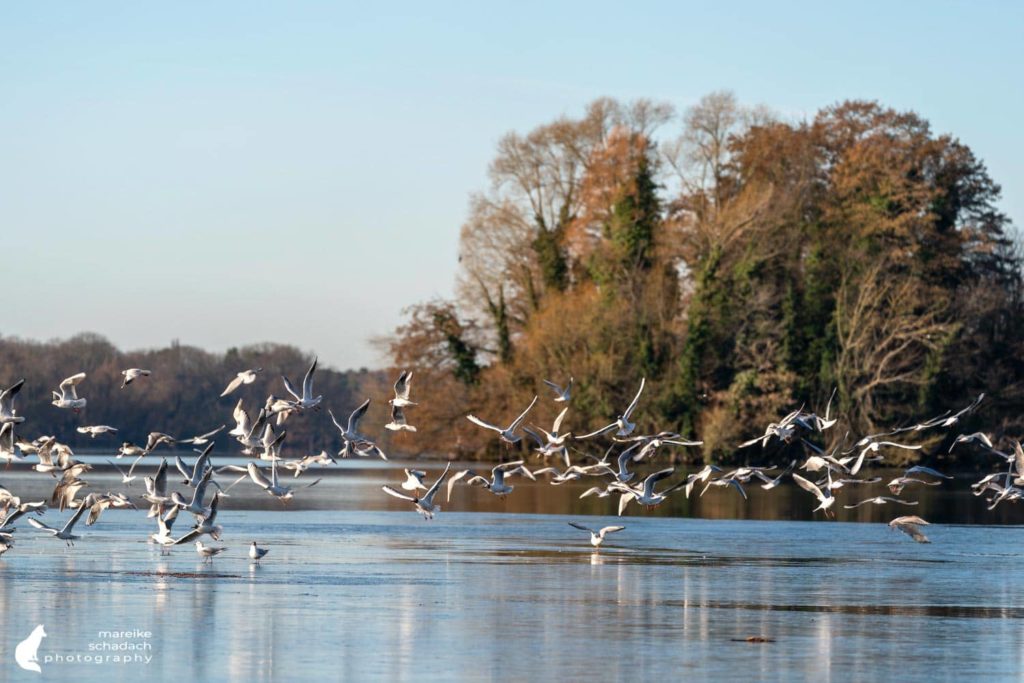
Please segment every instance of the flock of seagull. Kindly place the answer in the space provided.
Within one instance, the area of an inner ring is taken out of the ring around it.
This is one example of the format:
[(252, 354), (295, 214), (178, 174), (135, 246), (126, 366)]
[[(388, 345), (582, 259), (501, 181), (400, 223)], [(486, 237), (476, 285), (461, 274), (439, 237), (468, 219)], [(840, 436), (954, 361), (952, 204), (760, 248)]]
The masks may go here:
[[(815, 510), (833, 518), (838, 494), (881, 479), (864, 475), (865, 466), (884, 463), (884, 453), (893, 449), (921, 450), (922, 445), (906, 443), (898, 435), (953, 429), (982, 402), (983, 394), (957, 413), (948, 412), (925, 422), (863, 437), (848, 446), (847, 437), (829, 451), (818, 443), (838, 421), (830, 415), (831, 397), (823, 417), (801, 408), (768, 425), (761, 436), (739, 445), (741, 449), (759, 446), (762, 453), (801, 453), (783, 466), (740, 466), (728, 472), (713, 464), (670, 482), (677, 468), (664, 467), (642, 477), (636, 470), (668, 447), (702, 446), (671, 431), (641, 436), (633, 419), (645, 387), (645, 379), (626, 409), (605, 426), (577, 437), (562, 428), (572, 399), (573, 378), (564, 386), (543, 380), (554, 393), (553, 402), (564, 405), (549, 430), (525, 422), (541, 397), (535, 396), (526, 409), (504, 427), (467, 414), (468, 421), (495, 434), (509, 449), (527, 438), (542, 466), (534, 469), (522, 459), (497, 464), (484, 474), (466, 468), (451, 474), (452, 462), (428, 485), (425, 470), (404, 469), (405, 481), (381, 487), (386, 494), (407, 502), (427, 520), (441, 511), (436, 498), (447, 480), (445, 492), (449, 502), (457, 484), (480, 487), (503, 499), (515, 490), (509, 479), (547, 477), (551, 486), (577, 481), (595, 483), (579, 497), (617, 497), (620, 517), (632, 502), (649, 510), (675, 495), (703, 495), (711, 488), (731, 489), (746, 500), (746, 487), (754, 483), (769, 491), (789, 479), (811, 495)], [(0, 392), (0, 463), (31, 463), (32, 470), (55, 478), (55, 486), (50, 501), (24, 501), (0, 485), (0, 556), (12, 549), (19, 519), (71, 546), (81, 537), (74, 530), (87, 511), (86, 526), (94, 525), (105, 510), (146, 506), (157, 527), (148, 539), (164, 551), (191, 542), (204, 562), (210, 562), (227, 548), (203, 543), (205, 536), (219, 542), (224, 529), (217, 522), (218, 508), (230, 489), (245, 480), (286, 505), (300, 489), (315, 486), (321, 479), (295, 484), (312, 466), (334, 465), (337, 457), (387, 457), (374, 440), (359, 430), (371, 402), (368, 398), (342, 421), (328, 411), (341, 439), (341, 450), (290, 458), (282, 456), (286, 420), (299, 413), (320, 410), (323, 399), (312, 387), (317, 364), (315, 358), (298, 389), (282, 375), (287, 398), (269, 396), (253, 420), (240, 399), (233, 410), (235, 426), (225, 433), (241, 444), (247, 464), (215, 467), (210, 460), (215, 441), (227, 425), (181, 440), (161, 432), (151, 432), (142, 446), (124, 440), (115, 458), (132, 458), (128, 467), (107, 460), (130, 488), (140, 463), (162, 446), (189, 445), (200, 455), (190, 465), (178, 454), (172, 459), (184, 490), (168, 491), (169, 461), (163, 456), (151, 476), (144, 476), (145, 494), (133, 500), (126, 492), (87, 492), (90, 483), (81, 478), (92, 466), (75, 460), (73, 450), (51, 435), (29, 441), (17, 435), (24, 418), (13, 405), (25, 379)], [(989, 508), (1024, 497), (1024, 450), (1015, 442), (1012, 454), (997, 450), (987, 435), (979, 432), (957, 435), (951, 448), (971, 442), (1006, 464), (971, 486), (976, 496), (988, 495)], [(892, 496), (877, 496), (842, 505), (847, 510), (866, 505), (916, 506), (918, 502), (900, 497), (906, 488), (936, 486), (952, 478), (927, 466), (912, 466), (886, 484)], [(417, 404), (410, 399), (412, 371), (403, 371), (395, 382), (387, 430), (416, 432), (405, 412)], [(82, 371), (61, 382), (51, 405), (78, 413), (88, 402), (78, 394), (87, 375)], [(896, 516), (888, 525), (919, 542), (930, 542), (920, 528), (929, 523), (916, 515)], [(221, 394), (222, 398), (255, 381), (262, 368), (239, 371)], [(595, 529), (570, 521), (568, 525), (588, 533), (595, 549), (624, 525)], [(74, 511), (62, 526), (50, 526), (37, 519), (51, 507)], [(94, 438), (118, 434), (117, 428), (106, 425), (82, 425), (76, 431)], [(122, 389), (152, 374), (147, 369), (131, 368), (123, 371)], [(600, 438), (611, 442), (601, 456), (583, 453), (579, 447)], [(192, 527), (179, 535), (173, 527), (182, 514), (192, 516)], [(248, 555), (257, 564), (269, 550), (251, 542)], [(281, 469), (293, 475), (282, 480)]]

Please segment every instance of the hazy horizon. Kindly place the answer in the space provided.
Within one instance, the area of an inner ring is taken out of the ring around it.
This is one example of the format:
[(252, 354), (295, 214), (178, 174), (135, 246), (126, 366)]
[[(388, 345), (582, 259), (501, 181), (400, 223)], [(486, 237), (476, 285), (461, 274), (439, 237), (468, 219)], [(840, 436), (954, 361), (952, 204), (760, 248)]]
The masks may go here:
[(1015, 122), (1024, 94), (1011, 85), (1024, 59), (1016, 37), (1024, 8), (993, 3), (931, 10), (930, 3), (869, 3), (843, 9), (798, 2), (786, 11), (750, 2), (725, 8), (642, 5), (627, 12), (612, 4), (442, 8), (405, 3), (389, 11), (308, 2), (279, 7), (235, 3), (146, 6), (132, 4), (8, 6), (0, 16), (5, 105), (0, 111), (0, 196), (8, 281), (4, 335), (43, 340), (94, 331), (124, 350), (162, 347), (175, 340), (214, 351), (266, 341), (294, 345), (341, 369), (384, 365), (369, 339), (392, 331), (406, 305), (452, 293), (459, 235), (471, 192), (485, 188), (496, 141), (508, 130), (524, 131), (564, 114), (579, 115), (588, 101), (601, 96), (665, 100), (682, 110), (710, 91), (730, 88), (744, 104), (764, 103), (791, 120), (809, 117), (819, 108), (849, 98), (875, 99), (897, 109), (911, 109), (971, 146), (1005, 190), (1001, 206), (1012, 218), (1022, 215), (1022, 143)]

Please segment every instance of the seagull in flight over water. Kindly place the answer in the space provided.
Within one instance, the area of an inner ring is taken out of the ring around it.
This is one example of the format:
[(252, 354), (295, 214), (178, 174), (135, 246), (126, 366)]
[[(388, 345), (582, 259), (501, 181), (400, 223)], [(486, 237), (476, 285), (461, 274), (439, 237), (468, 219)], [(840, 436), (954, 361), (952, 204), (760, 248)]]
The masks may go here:
[(498, 433), (501, 440), (507, 444), (512, 445), (520, 441), (522, 437), (514, 433), (519, 427), (527, 415), (537, 402), (539, 397), (535, 396), (529, 406), (507, 427), (503, 428), (493, 425), (482, 420), (471, 414), (467, 415), (467, 419), (477, 425), (484, 428)]

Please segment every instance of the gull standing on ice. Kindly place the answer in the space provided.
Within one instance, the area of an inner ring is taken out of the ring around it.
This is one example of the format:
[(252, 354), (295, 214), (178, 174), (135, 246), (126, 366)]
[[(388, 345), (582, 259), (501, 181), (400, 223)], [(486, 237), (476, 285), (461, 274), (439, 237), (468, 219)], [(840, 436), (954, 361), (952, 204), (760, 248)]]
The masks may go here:
[(249, 556), (251, 560), (257, 564), (259, 564), (261, 559), (269, 552), (269, 549), (258, 547), (255, 541), (253, 541), (250, 546), (249, 551)]
[(213, 558), (218, 554), (225, 551), (228, 548), (224, 547), (204, 546), (201, 540), (197, 540), (195, 543), (197, 553), (202, 557), (204, 562), (208, 563), (212, 563)]

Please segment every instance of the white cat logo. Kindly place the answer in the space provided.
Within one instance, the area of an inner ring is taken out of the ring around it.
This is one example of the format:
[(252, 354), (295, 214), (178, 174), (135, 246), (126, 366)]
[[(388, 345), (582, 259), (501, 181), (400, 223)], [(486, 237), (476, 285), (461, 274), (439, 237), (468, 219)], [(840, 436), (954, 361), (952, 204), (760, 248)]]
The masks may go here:
[(18, 665), (24, 669), (41, 673), (41, 669), (38, 662), (37, 652), (43, 638), (47, 636), (43, 625), (39, 624), (27, 638), (19, 643), (15, 649), (15, 659)]

